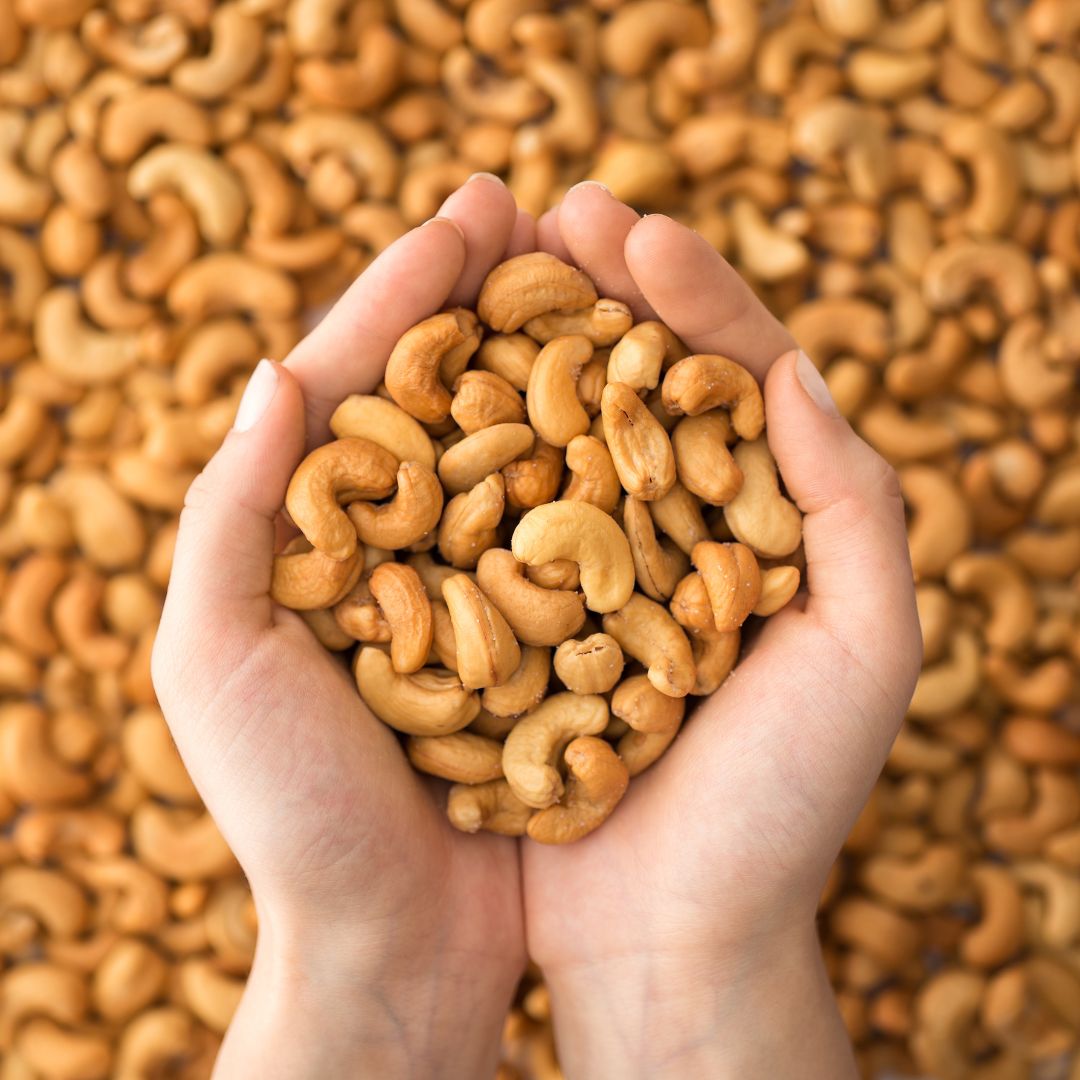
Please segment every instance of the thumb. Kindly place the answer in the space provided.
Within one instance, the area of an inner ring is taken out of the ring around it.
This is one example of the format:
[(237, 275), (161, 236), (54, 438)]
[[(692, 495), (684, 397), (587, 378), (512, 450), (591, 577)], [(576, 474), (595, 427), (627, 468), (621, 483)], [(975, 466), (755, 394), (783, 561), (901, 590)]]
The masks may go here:
[(188, 491), (180, 520), (171, 578), (161, 626), (166, 637), (176, 635), (188, 645), (195, 636), (239, 626), (254, 630), (271, 624), (273, 607), (269, 597), (276, 522), (289, 480), (304, 449), (304, 402), (298, 383), (286, 367), (263, 359), (252, 373), (238, 409), (232, 430)]
[(788, 492), (804, 514), (803, 535), (807, 562), (808, 614), (827, 627), (853, 657), (881, 676), (883, 683), (909, 695), (919, 670), (921, 648), (900, 486), (892, 467), (856, 434), (837, 409), (819, 372), (805, 353), (789, 351), (770, 368), (765, 385), (766, 415), (776, 419), (768, 428), (768, 439)]

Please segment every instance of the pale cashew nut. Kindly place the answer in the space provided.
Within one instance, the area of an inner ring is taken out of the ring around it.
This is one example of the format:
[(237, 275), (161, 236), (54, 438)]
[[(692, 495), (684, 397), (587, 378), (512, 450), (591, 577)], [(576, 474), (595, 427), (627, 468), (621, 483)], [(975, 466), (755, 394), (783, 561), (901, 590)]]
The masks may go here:
[[(102, 111), (98, 139), (98, 148), (104, 160), (115, 165), (131, 163), (154, 140), (162, 138), (166, 144), (175, 146), (184, 143), (194, 147), (209, 146), (213, 140), (213, 126), (208, 112), (189, 98), (166, 86), (154, 85), (141, 85), (110, 100)], [(136, 198), (146, 197), (132, 192)]]
[(376, 506), (365, 500), (352, 502), (345, 511), (361, 542), (385, 550), (405, 548), (417, 543), (438, 525), (443, 506), (443, 492), (439, 480), (430, 468), (415, 461), (405, 461), (398, 467), (396, 479), (397, 490), (393, 500)]
[(513, 720), (535, 709), (547, 695), (552, 665), (550, 649), (526, 644), (521, 647), (522, 660), (516, 671), (502, 685), (485, 689), (481, 697), (481, 703), (484, 710), (495, 718)]
[(386, 387), (394, 401), (411, 416), (423, 422), (436, 423), (450, 415), (452, 400), (450, 393), (440, 379), (440, 368), (463, 368), (479, 344), (480, 336), (475, 316), (462, 310), (438, 313), (419, 323), (405, 332), (395, 345), (388, 361), (384, 379)]
[(455, 496), (446, 505), (438, 530), (438, 546), (440, 554), (450, 565), (459, 569), (468, 569), (474, 567), (485, 551), (496, 546), (499, 541), (499, 528), (505, 509), (505, 484), (502, 474), (494, 472), (468, 491)]
[(646, 321), (635, 325), (626, 331), (612, 348), (608, 360), (607, 381), (624, 383), (637, 391), (654, 389), (658, 384), (663, 370), (689, 354), (686, 348), (664, 324), (656, 321)]
[(637, 581), (643, 592), (654, 600), (665, 601), (670, 598), (680, 580), (687, 573), (689, 562), (685, 554), (671, 541), (657, 539), (652, 516), (649, 510), (650, 504), (628, 495), (623, 506), (623, 525), (634, 559)]
[(534, 431), (526, 424), (502, 423), (481, 429), (467, 436), (447, 449), (439, 460), (438, 475), (447, 490), (455, 495), (470, 491), (492, 474), (531, 451), (536, 438)]
[(511, 627), (493, 602), (468, 575), (458, 574), (442, 582), (442, 593), (450, 615), (456, 641), (458, 675), (463, 686), (474, 689), (500, 685), (508, 680), (517, 669), (521, 661), (520, 649)]
[(437, 736), (410, 736), (406, 742), (406, 753), (412, 765), (420, 771), (460, 784), (480, 784), (502, 778), (502, 744), (496, 740), (467, 732), (457, 732), (452, 734)]
[(695, 679), (695, 667), (691, 645), (683, 630), (664, 606), (639, 594), (633, 594), (619, 610), (603, 615), (603, 630), (616, 640), (624, 652), (646, 666), (650, 682), (661, 692), (673, 697), (683, 697), (692, 691)]
[(741, 543), (729, 544), (706, 541), (695, 546), (691, 556), (705, 586), (712, 612), (714, 629), (724, 633), (739, 629), (761, 600), (762, 582), (760, 568), (753, 552)]
[(300, 305), (300, 291), (293, 279), (283, 272), (236, 251), (221, 251), (202, 256), (179, 270), (167, 289), (167, 307), (174, 316), (189, 321), (197, 321), (216, 314), (247, 312), (256, 318), (279, 319), (290, 318)]
[(798, 567), (788, 565), (771, 567), (761, 574), (761, 594), (751, 613), (764, 618), (774, 614), (789, 603), (797, 591), (801, 580), (801, 574)]
[[(285, 505), (291, 518), (315, 549), (332, 559), (346, 560), (355, 553), (357, 546), (357, 530), (341, 505), (360, 500), (383, 499), (393, 491), (396, 482), (397, 462), (390, 453), (375, 443), (359, 436), (334, 441), (314, 449), (297, 467), (287, 489)], [(397, 510), (383, 512), (396, 516)], [(401, 509), (409, 509), (406, 502)]]
[(470, 785), (454, 785), (448, 794), (447, 815), (452, 825), (463, 832), (474, 833), (482, 830), (508, 836), (521, 836), (525, 834), (527, 824), (534, 812), (533, 808), (520, 800), (505, 780), (495, 779), (482, 784)]
[(695, 416), (717, 407), (724, 407), (730, 411), (732, 426), (741, 439), (756, 440), (764, 427), (764, 406), (759, 387), (751, 374), (744, 367), (720, 355), (698, 354), (679, 360), (668, 370), (663, 383), (663, 401), (665, 409), (673, 415)]
[(35, 315), (34, 328), (35, 344), (42, 359), (49, 368), (68, 381), (77, 385), (92, 385), (115, 381), (131, 370), (140, 359), (141, 351), (139, 335), (132, 331), (103, 332), (84, 322), (77, 294), (71, 289), (60, 287), (48, 291), (39, 301)]
[(270, 596), (276, 602), (294, 610), (309, 611), (330, 607), (337, 603), (355, 586), (364, 570), (363, 549), (358, 547), (351, 556), (343, 560), (333, 559), (316, 549), (308, 549), (306, 542), (299, 544), (291, 542), (282, 553), (274, 556), (271, 579)]
[(623, 383), (609, 383), (604, 387), (601, 403), (605, 441), (622, 486), (630, 496), (649, 501), (661, 498), (671, 489), (676, 479), (675, 458), (667, 432), (633, 389)]
[(477, 304), (477, 310), (481, 320), (497, 332), (512, 333), (524, 325), (528, 320), (553, 311), (572, 312), (593, 305), (598, 299), (594, 286), (585, 275), (552, 255), (542, 252), (532, 252), (512, 258), (502, 263), (490, 272), (482, 285)]
[(518, 393), (512, 385), (500, 376), (488, 371), (472, 370), (465, 372), (456, 379), (453, 388), (454, 392), (450, 410), (451, 416), (466, 435), (499, 423), (523, 423), (526, 417), (526, 409)]
[(958, 238), (941, 245), (927, 259), (923, 273), (923, 295), (930, 307), (936, 311), (947, 311), (965, 304), (980, 286), (985, 287), (995, 299), (1003, 315), (1010, 320), (1018, 319), (1037, 305), (1040, 293), (1039, 285), (1031, 259), (1025, 250), (1011, 241), (994, 239), (984, 240)]
[(566, 446), (566, 465), (571, 475), (562, 494), (563, 500), (588, 502), (609, 515), (614, 512), (623, 494), (621, 484), (610, 453), (604, 443), (590, 435), (577, 435)]
[(481, 370), (489, 371), (503, 378), (518, 391), (526, 392), (531, 368), (541, 348), (533, 339), (522, 333), (498, 334), (487, 337), (482, 343), (476, 355), (476, 367)]
[(288, 124), (281, 135), (281, 149), (298, 174), (309, 177), (320, 161), (337, 154), (356, 175), (370, 199), (391, 199), (397, 186), (400, 168), (399, 155), (392, 142), (373, 121), (354, 116), (344, 111), (309, 109)]
[(374, 646), (365, 646), (358, 651), (354, 664), (354, 672), (361, 697), (376, 716), (385, 723), (399, 731), (414, 735), (441, 735), (454, 733), (467, 726), (479, 714), (480, 704), (476, 693), (465, 688), (455, 674), (427, 668), (413, 674), (395, 673), (389, 654)]
[(633, 323), (633, 318), (628, 306), (619, 301), (601, 298), (590, 307), (581, 311), (563, 312), (551, 312), (529, 319), (523, 326), (524, 332), (543, 345), (563, 336), (584, 336), (597, 348), (612, 346), (629, 330)]
[(593, 831), (608, 818), (627, 790), (629, 779), (627, 766), (605, 740), (593, 737), (579, 737), (570, 742), (563, 755), (569, 774), (565, 794), (559, 804), (541, 810), (530, 819), (527, 828), (528, 836), (539, 843), (558, 844), (576, 841)]
[(712, 410), (695, 416), (688, 416), (679, 421), (672, 433), (671, 438), (679, 480), (686, 490), (711, 505), (722, 506), (730, 502), (738, 493), (743, 483), (743, 475), (727, 445), (735, 439), (727, 414), (719, 410)]
[(733, 456), (744, 477), (743, 485), (737, 494), (724, 508), (724, 519), (734, 536), (761, 558), (782, 558), (794, 552), (801, 542), (802, 522), (798, 508), (780, 492), (775, 462), (765, 438), (761, 437), (751, 442), (741, 442), (735, 448)]
[(549, 696), (532, 712), (519, 721), (509, 733), (503, 751), (503, 769), (506, 780), (517, 799), (536, 809), (543, 809), (554, 804), (562, 797), (564, 789), (563, 781), (555, 764), (565, 747), (576, 737), (601, 734), (607, 724), (609, 716), (607, 702), (598, 695), (578, 695), (568, 692)]
[(618, 610), (626, 604), (633, 591), (635, 576), (633, 559), (626, 536), (612, 517), (588, 503), (561, 501), (536, 507), (521, 517), (512, 537), (512, 551), (517, 560), (532, 566), (564, 558), (578, 564), (586, 604), (591, 610), (602, 613)]
[(423, 667), (431, 650), (433, 629), (431, 605), (419, 576), (413, 568), (401, 563), (386, 562), (378, 565), (371, 574), (369, 587), (391, 630), (390, 652), (394, 671), (401, 673), (412, 673)]
[(886, 126), (875, 111), (854, 101), (838, 97), (832, 97), (816, 101), (800, 112), (792, 125), (791, 142), (793, 152), (812, 165), (823, 166), (836, 156), (841, 159), (850, 188), (857, 198), (876, 204), (888, 193), (893, 177), (893, 157)]
[(564, 447), (575, 437), (585, 434), (589, 428), (589, 418), (578, 396), (576, 384), (583, 368), (593, 357), (593, 344), (582, 334), (555, 338), (542, 348), (531, 367), (526, 395), (526, 403), (530, 422), (541, 439), (553, 446)]
[(570, 691), (581, 695), (606, 693), (614, 687), (619, 680), (623, 671), (624, 659), (620, 646), (609, 634), (597, 633), (580, 640), (570, 638), (562, 642), (555, 651), (553, 663), (556, 675)]
[(435, 451), (430, 437), (420, 424), (404, 409), (380, 396), (353, 394), (346, 398), (335, 410), (330, 419), (331, 430), (336, 438), (364, 437), (386, 449), (401, 462), (416, 462), (431, 470), (435, 468), (436, 460)]

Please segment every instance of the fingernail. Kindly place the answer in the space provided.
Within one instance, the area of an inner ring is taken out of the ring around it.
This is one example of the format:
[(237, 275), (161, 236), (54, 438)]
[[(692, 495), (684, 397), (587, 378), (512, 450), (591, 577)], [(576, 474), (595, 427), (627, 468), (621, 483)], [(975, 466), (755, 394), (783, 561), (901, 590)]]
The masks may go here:
[(279, 379), (276, 362), (263, 358), (257, 365), (249, 379), (242, 396), (233, 425), (233, 430), (241, 433), (249, 430), (257, 424), (266, 411), (275, 394)]
[(593, 180), (583, 180), (572, 186), (568, 192), (586, 188), (596, 188), (608, 195), (612, 195), (610, 188), (600, 182)]
[(464, 240), (464, 233), (461, 227), (456, 221), (451, 218), (442, 216), (435, 216), (422, 223), (421, 228), (437, 223), (443, 223), (451, 225)]
[(469, 176), (465, 184), (478, 180), (484, 180), (495, 183), (501, 186), (505, 186), (504, 181), (498, 176), (490, 172), (476, 172)]
[(807, 354), (799, 350), (796, 361), (795, 370), (798, 379), (806, 393), (822, 412), (831, 417), (839, 417), (840, 414), (822, 376)]

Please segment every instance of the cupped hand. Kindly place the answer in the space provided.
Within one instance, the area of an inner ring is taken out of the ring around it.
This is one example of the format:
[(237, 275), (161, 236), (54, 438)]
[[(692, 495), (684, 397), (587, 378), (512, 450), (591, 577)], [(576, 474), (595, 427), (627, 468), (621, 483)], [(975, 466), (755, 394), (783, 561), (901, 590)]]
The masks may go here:
[(260, 921), (258, 953), (243, 1003), (219, 1059), (219, 1075), (234, 1077), (370, 1075), (479, 1076), (494, 1074), (500, 1026), (524, 960), (517, 844), (507, 839), (456, 833), (389, 731), (365, 708), (346, 669), (320, 646), (299, 616), (270, 602), (269, 589), (277, 519), (289, 478), (306, 449), (327, 440), (329, 413), (349, 393), (374, 391), (394, 342), (408, 327), (446, 304), (471, 303), (487, 271), (504, 257), (534, 247), (534, 225), (500, 184), (479, 177), (449, 198), (436, 219), (409, 233), (382, 253), (282, 366), (264, 361), (253, 375), (232, 431), (190, 490), (180, 522), (173, 573), (152, 663), (159, 698), (189, 773), (251, 882)]
[[(538, 222), (538, 244), (591, 274), (600, 294), (629, 302), (638, 318), (660, 318), (695, 352), (723, 353), (750, 369), (764, 385), (768, 440), (790, 496), (804, 513), (807, 596), (767, 622), (730, 679), (695, 711), (663, 759), (635, 779), (612, 817), (590, 837), (561, 849), (525, 844), (523, 857), (528, 943), (552, 989), (560, 1049), (570, 1076), (837, 1076), (851, 1072), (851, 1059), (820, 966), (814, 932), (815, 905), (834, 858), (881, 770), (920, 671), (921, 649), (899, 487), (894, 472), (840, 417), (817, 370), (729, 265), (700, 237), (664, 216), (639, 217), (597, 185), (584, 184)], [(795, 994), (793, 1008), (767, 1008)]]

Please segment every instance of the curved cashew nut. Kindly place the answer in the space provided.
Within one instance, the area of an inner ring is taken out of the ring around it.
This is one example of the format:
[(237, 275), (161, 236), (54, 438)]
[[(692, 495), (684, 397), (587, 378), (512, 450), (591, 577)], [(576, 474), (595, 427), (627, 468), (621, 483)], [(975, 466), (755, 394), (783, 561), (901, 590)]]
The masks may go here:
[(517, 458), (504, 466), (501, 471), (505, 481), (507, 503), (516, 510), (529, 509), (555, 499), (562, 476), (565, 455), (561, 449), (537, 438), (530, 456)]
[(695, 546), (691, 558), (704, 583), (712, 611), (714, 628), (723, 633), (738, 630), (757, 605), (761, 597), (762, 587), (761, 572), (753, 552), (742, 544), (728, 544), (706, 541)]
[(503, 423), (481, 429), (467, 436), (447, 449), (439, 460), (438, 475), (446, 489), (455, 495), (470, 491), (491, 475), (532, 450), (536, 439), (534, 431), (526, 424)]
[(684, 632), (665, 607), (639, 594), (633, 594), (619, 610), (606, 614), (603, 619), (603, 630), (616, 640), (624, 652), (647, 667), (649, 680), (659, 691), (673, 697), (683, 697), (693, 689), (695, 678), (695, 666), (690, 643)]
[(667, 432), (633, 389), (625, 384), (609, 383), (604, 387), (601, 403), (605, 441), (622, 486), (629, 495), (647, 501), (661, 498), (672, 488), (676, 478), (675, 458)]
[(423, 422), (436, 423), (446, 419), (450, 414), (452, 399), (450, 393), (440, 380), (440, 368), (463, 368), (479, 344), (480, 336), (475, 316), (461, 309), (431, 316), (406, 331), (395, 345), (388, 361), (384, 379), (387, 390), (396, 403), (411, 416)]
[(976, 552), (966, 552), (950, 563), (946, 576), (947, 584), (952, 591), (964, 595), (975, 594), (989, 606), (989, 617), (982, 629), (984, 639), (991, 648), (1014, 650), (1021, 648), (1035, 630), (1037, 613), (1031, 584), (1016, 565), (1007, 556)]
[(743, 475), (727, 445), (734, 437), (727, 414), (719, 410), (712, 410), (695, 416), (688, 416), (679, 421), (672, 433), (671, 438), (679, 479), (685, 489), (711, 505), (722, 506), (730, 502), (738, 493), (743, 483)]
[(530, 819), (526, 832), (534, 841), (550, 844), (560, 844), (576, 841), (594, 830), (608, 818), (625, 793), (629, 782), (629, 773), (626, 765), (604, 739), (592, 737), (578, 737), (567, 746), (564, 757), (569, 773), (565, 795), (558, 805), (541, 810)]
[(522, 802), (537, 809), (543, 809), (557, 802), (563, 796), (564, 784), (555, 763), (565, 746), (579, 736), (600, 734), (607, 725), (609, 716), (607, 702), (601, 696), (562, 693), (548, 696), (540, 706), (517, 723), (507, 737), (503, 752), (503, 768), (505, 777), (512, 791)]
[(697, 354), (678, 361), (668, 370), (663, 383), (663, 405), (670, 414), (694, 416), (717, 407), (729, 408), (733, 428), (740, 437), (747, 440), (757, 439), (764, 427), (764, 405), (758, 384), (747, 370), (733, 361), (720, 355)]
[(674, 734), (682, 723), (686, 707), (685, 699), (671, 697), (658, 691), (645, 674), (629, 676), (619, 684), (611, 698), (611, 710), (613, 715), (624, 721), (632, 730), (646, 735), (665, 734)]
[(308, 176), (319, 161), (333, 154), (341, 155), (353, 171), (363, 180), (366, 194), (375, 200), (392, 198), (397, 186), (400, 167), (399, 155), (392, 142), (374, 122), (351, 115), (344, 111), (312, 109), (299, 115), (282, 132), (281, 149), (300, 176)]
[(455, 674), (425, 668), (414, 674), (395, 673), (389, 654), (376, 647), (367, 645), (358, 651), (354, 664), (354, 672), (361, 697), (376, 716), (395, 729), (412, 735), (443, 735), (459, 731), (475, 719), (481, 708), (476, 693), (466, 689)]
[(957, 237), (934, 250), (927, 259), (923, 271), (923, 291), (926, 302), (936, 311), (947, 311), (963, 305), (980, 286), (985, 286), (991, 293), (1006, 318), (1014, 321), (1038, 305), (1040, 294), (1039, 283), (1029, 254), (1015, 242), (997, 239), (981, 240)]
[(662, 370), (688, 355), (688, 351), (666, 325), (657, 321), (647, 321), (636, 324), (626, 331), (612, 348), (608, 360), (607, 381), (624, 383), (636, 391), (655, 389), (658, 384)]
[(274, 557), (271, 578), (270, 596), (274, 601), (294, 610), (311, 611), (333, 606), (345, 597), (356, 584), (364, 570), (363, 548), (357, 548), (349, 558), (342, 560), (333, 559), (316, 549), (305, 550), (308, 545), (291, 543), (282, 553)]
[(101, 606), (105, 591), (105, 579), (88, 566), (77, 566), (57, 594), (53, 606), (53, 620), (59, 639), (64, 647), (83, 668), (96, 672), (112, 671), (122, 666), (129, 657), (129, 644), (121, 638), (104, 631), (101, 622)]
[(476, 355), (476, 367), (501, 376), (517, 390), (522, 392), (526, 391), (532, 366), (540, 350), (540, 346), (532, 339), (521, 333), (491, 335), (483, 341)]
[(609, 515), (614, 512), (622, 496), (622, 489), (616, 469), (606, 445), (592, 435), (577, 435), (567, 444), (565, 461), (571, 476), (562, 494), (562, 498), (569, 501), (581, 501), (590, 503)]
[(475, 566), (483, 553), (497, 544), (499, 537), (498, 529), (505, 510), (505, 484), (502, 474), (494, 472), (468, 491), (455, 496), (446, 505), (438, 531), (438, 550), (446, 561), (458, 569), (467, 569)]
[(709, 44), (711, 33), (710, 22), (704, 10), (685, 6), (672, 0), (640, 0), (635, 4), (619, 6), (612, 17), (604, 23), (600, 38), (601, 55), (605, 68), (624, 78), (636, 78), (657, 67), (661, 54), (676, 48), (702, 48)]
[(454, 392), (450, 411), (453, 418), (466, 435), (499, 423), (523, 423), (526, 416), (526, 409), (518, 393), (512, 385), (500, 376), (488, 371), (470, 370), (459, 376), (453, 386)]
[(78, 295), (71, 289), (59, 287), (49, 291), (39, 300), (35, 315), (34, 336), (36, 347), (45, 364), (63, 378), (77, 385), (92, 385), (116, 381), (134, 367), (141, 355), (140, 338), (136, 332), (126, 331), (101, 332), (83, 320)]
[(184, 1002), (199, 1020), (216, 1033), (222, 1034), (226, 1031), (239, 1004), (244, 990), (244, 980), (232, 977), (219, 970), (212, 960), (205, 958), (185, 960), (179, 967), (178, 984)]
[(580, 569), (581, 584), (587, 607), (600, 613), (618, 610), (626, 604), (633, 591), (635, 576), (633, 559), (626, 536), (612, 517), (588, 503), (563, 501), (539, 506), (531, 510), (520, 519), (512, 538), (512, 551), (517, 560), (532, 566), (564, 558), (576, 562)]
[(530, 422), (541, 439), (553, 446), (564, 447), (575, 437), (585, 434), (589, 428), (589, 418), (578, 396), (577, 382), (583, 368), (593, 357), (593, 344), (581, 334), (555, 338), (543, 347), (531, 367), (526, 394), (526, 403)]
[(951, 713), (961, 708), (974, 696), (980, 684), (982, 675), (982, 653), (977, 639), (972, 631), (959, 627), (952, 635), (949, 657), (921, 672), (908, 712), (915, 718), (931, 718)]
[(696, 543), (710, 538), (698, 499), (677, 481), (663, 498), (648, 503), (649, 511), (658, 527), (688, 556)]
[(438, 525), (443, 505), (443, 492), (439, 480), (431, 469), (415, 461), (405, 461), (397, 468), (397, 491), (393, 499), (381, 505), (375, 505), (363, 500), (351, 503), (345, 510), (361, 542), (382, 549), (390, 550), (406, 548), (418, 542)]
[(485, 689), (481, 697), (482, 707), (495, 718), (516, 718), (535, 709), (547, 695), (552, 665), (550, 649), (524, 644), (521, 648), (522, 659), (516, 671), (501, 685)]
[(98, 148), (105, 161), (115, 164), (126, 164), (132, 161), (153, 141), (161, 137), (166, 144), (186, 143), (196, 147), (209, 146), (213, 140), (213, 124), (207, 111), (189, 98), (166, 86), (156, 85), (140, 85), (108, 102), (101, 114)]
[(1003, 866), (985, 862), (969, 868), (968, 874), (978, 896), (981, 918), (963, 936), (959, 944), (960, 956), (966, 964), (982, 969), (998, 967), (1018, 952), (1024, 942), (1025, 930), (1022, 893), (1013, 873)]
[(161, 711), (156, 706), (134, 710), (126, 719), (121, 734), (121, 746), (125, 762), (132, 773), (152, 794), (181, 804), (198, 805), (198, 794), (183, 764)]
[(167, 290), (167, 307), (173, 315), (184, 320), (194, 322), (215, 314), (250, 312), (255, 318), (280, 319), (291, 317), (299, 307), (300, 297), (298, 286), (287, 274), (241, 253), (222, 251), (205, 255), (179, 270)]
[(401, 563), (385, 562), (376, 566), (370, 577), (369, 587), (391, 630), (391, 659), (395, 672), (412, 673), (423, 667), (431, 649), (433, 632), (432, 610), (422, 582), (413, 568)]
[(601, 297), (592, 306), (581, 311), (563, 312), (551, 312), (529, 319), (523, 326), (524, 332), (542, 344), (548, 344), (558, 337), (567, 336), (584, 336), (596, 348), (612, 346), (633, 325), (633, 318), (628, 306), (621, 302)]
[(555, 651), (553, 663), (556, 675), (570, 691), (579, 694), (603, 694), (612, 689), (619, 680), (623, 670), (624, 658), (618, 643), (609, 635), (597, 632), (581, 640), (569, 639), (562, 642)]
[[(316, 550), (333, 559), (344, 560), (353, 555), (357, 546), (357, 529), (341, 505), (359, 500), (383, 499), (393, 491), (396, 479), (397, 462), (389, 452), (365, 438), (353, 437), (334, 441), (312, 450), (296, 469), (287, 489), (285, 505), (293, 521)], [(382, 511), (396, 515), (397, 511)]]
[(495, 779), (482, 784), (470, 785), (456, 785), (450, 789), (448, 796), (447, 814), (452, 825), (463, 832), (474, 833), (482, 830), (508, 836), (521, 836), (525, 834), (527, 824), (534, 812), (533, 808), (520, 800), (505, 780)]
[(194, 1021), (184, 1009), (168, 1006), (163, 1006), (142, 1013), (131, 1020), (125, 1027), (119, 1041), (114, 1064), (116, 1080), (138, 1080), (166, 1068), (170, 1062), (181, 1058), (190, 1050), (194, 1035)]
[(770, 567), (761, 574), (761, 596), (751, 612), (756, 616), (765, 617), (772, 615), (787, 605), (797, 592), (802, 575), (797, 567), (788, 565)]
[(687, 572), (689, 566), (687, 556), (671, 541), (657, 539), (652, 516), (649, 511), (649, 504), (631, 496), (627, 496), (623, 506), (623, 526), (629, 542), (635, 565), (637, 581), (643, 592), (654, 600), (665, 601), (670, 598), (679, 582)]
[(480, 290), (477, 306), (480, 319), (495, 331), (509, 333), (519, 329), (530, 319), (553, 311), (571, 312), (593, 305), (599, 299), (592, 283), (584, 274), (548, 253), (533, 252), (512, 258), (502, 263), (489, 273)]
[(226, 877), (237, 870), (236, 860), (207, 811), (193, 817), (189, 810), (171, 810), (150, 800), (136, 807), (130, 822), (132, 844), (137, 858), (149, 869), (162, 877), (183, 881), (194, 881)]
[(795, 551), (801, 540), (801, 515), (796, 506), (780, 493), (775, 463), (765, 438), (763, 437), (751, 442), (741, 442), (735, 448), (733, 456), (744, 477), (743, 485), (735, 496), (724, 508), (724, 519), (734, 536), (762, 558), (782, 558)]
[(50, 741), (48, 717), (38, 706), (28, 703), (8, 703), (0, 712), (0, 786), (19, 803), (44, 806), (76, 802), (86, 798), (94, 788), (91, 776), (71, 767), (60, 758)]
[(112, 1054), (108, 1036), (94, 1032), (67, 1029), (44, 1017), (38, 1017), (30, 1020), (21, 1027), (14, 1040), (13, 1057), (22, 1061), (37, 1075), (57, 1075), (95, 1077), (104, 1077), (110, 1074)]
[(97, 1013), (112, 1023), (126, 1021), (153, 1002), (163, 990), (170, 970), (162, 955), (145, 942), (135, 938), (124, 938), (117, 942), (102, 958), (93, 974), (91, 982), (91, 999)]
[(436, 461), (435, 449), (430, 437), (420, 424), (404, 409), (380, 396), (353, 394), (346, 398), (335, 410), (330, 420), (331, 432), (338, 438), (362, 436), (381, 446), (401, 462), (416, 462), (431, 470), (435, 469)]
[(888, 194), (894, 173), (892, 151), (885, 125), (871, 108), (843, 98), (831, 97), (814, 102), (796, 117), (791, 132), (791, 144), (794, 153), (813, 165), (825, 165), (835, 156), (840, 156), (848, 183), (858, 199), (877, 204)]
[(411, 764), (420, 771), (460, 784), (480, 784), (502, 778), (502, 744), (496, 740), (467, 732), (458, 732), (452, 734), (437, 736), (410, 736), (406, 742), (406, 751)]
[(511, 627), (490, 598), (465, 574), (459, 574), (443, 581), (442, 593), (449, 612), (457, 646), (457, 671), (463, 686), (474, 689), (500, 685), (512, 676), (521, 662), (520, 649)]
[(246, 13), (241, 3), (222, 4), (214, 10), (210, 28), (210, 47), (207, 55), (185, 59), (172, 70), (171, 80), (174, 87), (191, 99), (212, 100), (224, 96), (244, 82), (259, 64), (265, 31), (260, 19)]

